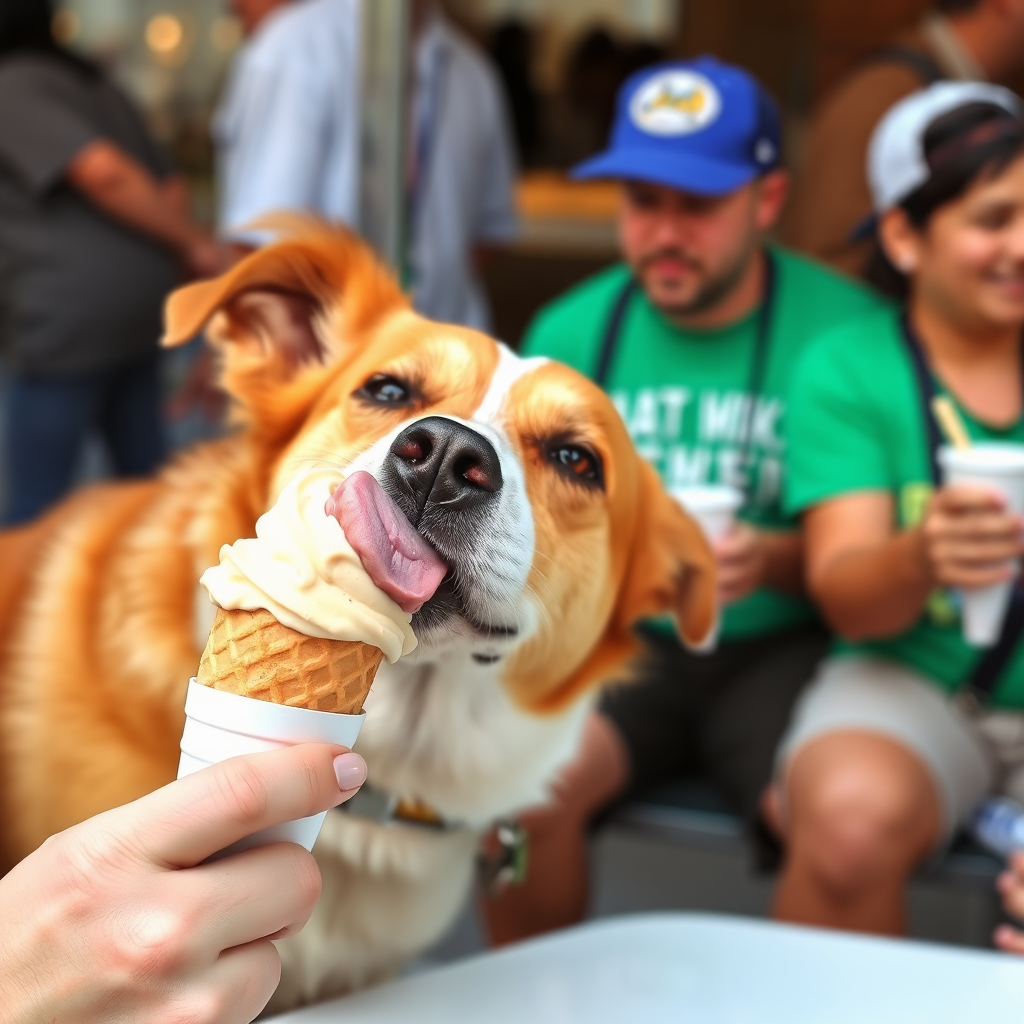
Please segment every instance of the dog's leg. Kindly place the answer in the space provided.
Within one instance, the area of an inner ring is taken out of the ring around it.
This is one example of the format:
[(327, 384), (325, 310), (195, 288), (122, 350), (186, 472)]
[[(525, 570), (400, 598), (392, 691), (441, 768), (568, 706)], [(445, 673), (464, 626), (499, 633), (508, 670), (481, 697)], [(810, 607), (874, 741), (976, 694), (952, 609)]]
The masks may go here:
[(467, 830), (439, 832), (407, 825), (382, 826), (338, 812), (329, 813), (315, 851), (323, 882), (322, 895), (306, 927), (297, 935), (276, 943), (282, 958), (282, 981), (267, 1011), (280, 1012), (309, 1002), (343, 994), (387, 979), (441, 938), (453, 922), (469, 893), (475, 868), (476, 834)]

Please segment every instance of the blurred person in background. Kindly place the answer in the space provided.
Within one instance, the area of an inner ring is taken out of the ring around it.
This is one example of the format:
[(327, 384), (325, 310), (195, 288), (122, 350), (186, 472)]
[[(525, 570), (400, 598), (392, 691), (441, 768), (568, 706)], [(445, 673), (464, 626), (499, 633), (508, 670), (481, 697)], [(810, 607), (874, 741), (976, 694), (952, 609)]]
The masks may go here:
[(259, 218), (281, 210), (306, 211), (333, 221), (355, 223), (359, 199), (358, 170), (359, 125), (358, 73), (360, 41), (359, 0), (229, 0), (229, 7), (241, 23), (245, 41), (234, 60), (211, 128), (216, 148), (219, 199), (218, 224), (222, 235), (238, 244), (240, 255), (264, 241), (265, 234), (245, 230)]
[(665, 49), (649, 41), (627, 42), (599, 22), (581, 32), (568, 50), (561, 76), (562, 88), (546, 100), (544, 112), (543, 158), (559, 166), (580, 162), (603, 145), (609, 134), (614, 118), (619, 90), (630, 76), (643, 68), (666, 60), (669, 56)]
[[(247, 229), (258, 218), (277, 211), (308, 212), (359, 229), (359, 0), (231, 0), (249, 38), (234, 65), (214, 125), (221, 193), (219, 222), (222, 235), (243, 246), (259, 245), (267, 236)], [(434, 319), (487, 330), (491, 319), (476, 265), (484, 249), (510, 242), (517, 230), (514, 196), (516, 164), (509, 121), (498, 77), (484, 56), (451, 26), (431, 0), (412, 0), (413, 59), (406, 199), (410, 238), (404, 276), (419, 312)]]
[(494, 30), (490, 40), (490, 56), (502, 80), (513, 120), (517, 149), (523, 164), (531, 164), (540, 140), (540, 99), (532, 74), (536, 41), (534, 30), (522, 19), (513, 17), (502, 21)]
[(973, 440), (1024, 443), (1024, 126), (1021, 102), (1005, 89), (980, 83), (940, 83), (902, 100), (884, 118), (871, 141), (869, 174), (877, 220), (878, 256), (873, 277), (905, 303), (838, 328), (806, 354), (793, 375), (787, 426), (787, 512), (803, 517), (808, 588), (841, 640), (801, 699), (780, 749), (770, 815), (786, 839), (786, 859), (776, 894), (775, 915), (785, 920), (896, 935), (906, 932), (905, 886), (915, 867), (950, 841), (984, 796), (997, 791), (1024, 800), (1024, 605), (1010, 606), (998, 644), (986, 650), (966, 644), (955, 594), (1013, 578), (1024, 549), (1024, 517), (1009, 513), (1001, 496), (981, 487), (943, 486), (936, 454), (943, 437), (931, 409), (936, 394), (953, 401)]
[(803, 540), (780, 506), (787, 454), (780, 437), (790, 373), (799, 355), (826, 329), (875, 309), (878, 300), (866, 289), (765, 241), (785, 202), (788, 180), (781, 166), (781, 123), (775, 102), (747, 72), (705, 57), (693, 62), (661, 65), (635, 75), (621, 90), (609, 149), (576, 169), (575, 177), (623, 182), (618, 234), (624, 262), (593, 277), (540, 312), (526, 335), (523, 353), (565, 361), (610, 391), (638, 448), (673, 491), (693, 485), (723, 484), (744, 494), (741, 521), (716, 547), (723, 614), (719, 647), (709, 654), (685, 651), (670, 625), (652, 621), (641, 630), (647, 651), (634, 682), (610, 690), (588, 722), (580, 751), (556, 783), (550, 805), (522, 817), (530, 839), (527, 879), (485, 904), (493, 940), (503, 943), (581, 920), (588, 897), (586, 830), (591, 820), (618, 799), (694, 773), (710, 777), (754, 834), (777, 747), (800, 689), (809, 681), (830, 642), (803, 591)]
[(103, 435), (117, 475), (129, 477), (152, 474), (165, 456), (159, 410), (158, 347), (163, 299), (183, 275), (215, 274), (221, 266), (219, 247), (190, 221), (184, 184), (173, 176), (130, 103), (99, 69), (57, 47), (51, 36), (52, 9), (48, 0), (5, 0), (0, 6), (0, 339), (7, 379), (2, 410), (9, 501), (0, 521), (9, 525), (29, 520), (63, 496), (70, 487), (85, 438), (96, 429)]
[(565, 96), (568, 102), (568, 112), (576, 144), (583, 147), (578, 153), (578, 157), (585, 157), (599, 148), (608, 137), (615, 117), (618, 93), (628, 75), (623, 48), (616, 37), (604, 26), (595, 25), (580, 35), (568, 54), (563, 74)]
[(792, 246), (858, 277), (866, 272), (870, 245), (853, 237), (856, 227), (871, 213), (871, 197), (865, 171), (868, 141), (884, 113), (897, 101), (922, 87), (941, 80), (1004, 81), (1024, 68), (1024, 0), (936, 0), (935, 9), (909, 30), (874, 52), (830, 92), (814, 112), (793, 201), (784, 223), (783, 238)]

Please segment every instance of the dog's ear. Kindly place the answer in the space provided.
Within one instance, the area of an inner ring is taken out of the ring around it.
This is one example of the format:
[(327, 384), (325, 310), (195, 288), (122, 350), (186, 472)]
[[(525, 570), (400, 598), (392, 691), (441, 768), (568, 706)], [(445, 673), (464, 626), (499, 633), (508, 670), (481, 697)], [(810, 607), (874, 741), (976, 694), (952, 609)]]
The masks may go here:
[[(166, 330), (162, 343), (166, 348), (183, 344), (210, 325), (209, 337), (212, 342), (223, 346), (230, 352), (229, 360), (250, 362), (262, 361), (273, 366), (284, 377), (290, 377), (302, 364), (325, 361), (326, 348), (314, 324), (333, 298), (329, 289), (305, 289), (294, 277), (293, 268), (279, 265), (279, 252), (254, 255), (223, 277), (190, 285), (175, 292), (168, 299), (165, 312)], [(273, 277), (258, 271), (278, 271)]]
[(164, 346), (171, 347), (183, 344), (204, 330), (220, 356), (222, 385), (259, 421), (283, 395), (281, 388), (310, 376), (306, 371), (345, 360), (375, 321), (389, 312), (409, 306), (405, 297), (363, 243), (347, 232), (297, 218), (279, 219), (266, 225), (284, 230), (290, 237), (252, 253), (220, 278), (192, 284), (173, 293), (166, 302)]
[(717, 620), (717, 577), (714, 556), (701, 529), (666, 492), (654, 469), (637, 456), (638, 474), (632, 482), (638, 492), (632, 524), (631, 545), (619, 567), (617, 597), (604, 634), (588, 657), (566, 682), (530, 705), (540, 711), (559, 711), (590, 687), (619, 678), (641, 649), (634, 628), (641, 619), (671, 615), (685, 645), (698, 648), (709, 638)]
[(622, 633), (630, 633), (639, 620), (668, 613), (675, 619), (680, 638), (690, 648), (702, 646), (715, 627), (717, 616), (717, 579), (715, 558), (701, 528), (666, 491), (652, 467), (644, 461), (641, 466), (639, 515), (633, 548), (616, 609), (613, 628)]

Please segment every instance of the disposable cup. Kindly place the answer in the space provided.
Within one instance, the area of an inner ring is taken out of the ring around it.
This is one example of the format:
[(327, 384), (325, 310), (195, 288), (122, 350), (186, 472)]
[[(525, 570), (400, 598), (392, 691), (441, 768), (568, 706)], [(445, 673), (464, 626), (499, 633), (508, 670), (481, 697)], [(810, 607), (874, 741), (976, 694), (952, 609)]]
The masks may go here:
[[(201, 685), (193, 677), (189, 684), (185, 706), (186, 720), (180, 746), (179, 779), (235, 756), (272, 750), (308, 742), (323, 742), (353, 747), (366, 714), (345, 715), (274, 704)], [(327, 811), (270, 827), (239, 840), (215, 856), (221, 857), (259, 846), (280, 842), (293, 842), (311, 851)]]
[(709, 541), (715, 542), (729, 532), (735, 523), (736, 515), (743, 503), (743, 493), (736, 488), (725, 485), (703, 485), (676, 489), (671, 492), (672, 496), (702, 528)]
[[(713, 544), (727, 534), (734, 526), (737, 513), (743, 503), (743, 494), (739, 489), (725, 485), (704, 485), (674, 489), (669, 493), (700, 526), (709, 542)], [(709, 636), (695, 650), (709, 654), (717, 648), (720, 625), (720, 610)]]
[[(962, 450), (945, 446), (939, 453), (939, 461), (944, 473), (944, 482), (947, 486), (958, 485), (976, 486), (999, 493), (1006, 499), (1008, 511), (1024, 515), (1024, 445), (1001, 443), (981, 443)], [(964, 640), (973, 646), (988, 647), (994, 645), (999, 637), (1015, 581), (1010, 580), (988, 587), (965, 589), (962, 593), (962, 615)]]

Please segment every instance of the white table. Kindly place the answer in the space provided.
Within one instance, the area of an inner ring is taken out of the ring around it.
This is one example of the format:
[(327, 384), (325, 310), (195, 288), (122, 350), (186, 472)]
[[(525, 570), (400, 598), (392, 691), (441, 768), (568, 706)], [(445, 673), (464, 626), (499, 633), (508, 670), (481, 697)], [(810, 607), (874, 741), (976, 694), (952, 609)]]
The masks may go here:
[(1024, 1023), (1024, 961), (1000, 954), (912, 942), (878, 939), (706, 914), (658, 914), (607, 919), (458, 963), (342, 999), (273, 1019), (276, 1024), (660, 1024), (995, 1024)]

